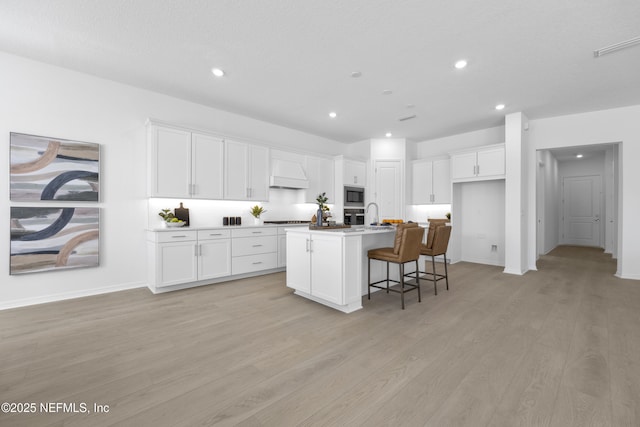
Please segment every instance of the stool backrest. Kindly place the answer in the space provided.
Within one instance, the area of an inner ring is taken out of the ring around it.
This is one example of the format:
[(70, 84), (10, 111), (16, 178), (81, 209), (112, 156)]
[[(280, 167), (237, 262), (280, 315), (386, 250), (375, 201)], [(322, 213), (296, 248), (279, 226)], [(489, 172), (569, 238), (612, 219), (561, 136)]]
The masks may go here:
[(398, 254), (401, 262), (413, 261), (418, 259), (420, 255), (420, 248), (424, 235), (424, 228), (417, 226), (419, 227), (413, 227), (407, 228), (402, 231), (402, 237), (399, 252)]
[(451, 232), (451, 226), (442, 226), (437, 227), (434, 234), (432, 250), (434, 255), (440, 255), (445, 254), (447, 250)]
[(427, 249), (431, 249), (433, 247), (433, 243), (436, 229), (441, 226), (444, 226), (450, 220), (446, 219), (429, 219), (429, 226), (427, 236), (427, 240), (426, 245)]
[(396, 231), (394, 245), (394, 254), (396, 254), (397, 255), (400, 251), (401, 244), (404, 230), (410, 228), (414, 228), (419, 227), (417, 223), (402, 223), (404, 224), (400, 224), (396, 227)]

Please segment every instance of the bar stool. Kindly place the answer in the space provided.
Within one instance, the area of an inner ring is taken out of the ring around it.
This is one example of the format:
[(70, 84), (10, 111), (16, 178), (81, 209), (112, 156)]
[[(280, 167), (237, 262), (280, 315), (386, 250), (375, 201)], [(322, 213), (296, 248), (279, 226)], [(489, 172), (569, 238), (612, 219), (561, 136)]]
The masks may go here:
[[(418, 275), (416, 275), (416, 280), (415, 284), (405, 283), (404, 264), (410, 262), (416, 262), (416, 271), (418, 271), (418, 261), (420, 254), (420, 247), (424, 234), (424, 229), (416, 223), (399, 224), (396, 231), (394, 246), (393, 248), (379, 248), (368, 250), (368, 299), (370, 299), (372, 287), (401, 294), (402, 309), (405, 309), (404, 294), (411, 290), (417, 289), (418, 293), (418, 301), (421, 302), (420, 284)], [(386, 262), (386, 279), (371, 283), (371, 261), (372, 259)], [(394, 263), (399, 265), (399, 281), (395, 280), (389, 279), (389, 263)], [(388, 282), (392, 282), (400, 284), (400, 289), (391, 289)], [(386, 283), (386, 286), (380, 286), (381, 283)]]
[[(431, 256), (432, 260), (432, 272), (426, 272), (426, 266), (429, 261), (425, 261), (425, 271), (421, 273), (431, 277), (434, 284), (434, 292), (437, 296), (437, 282), (440, 280), (445, 279), (446, 285), (446, 289), (449, 290), (448, 273), (446, 255), (451, 232), (451, 226), (435, 223), (432, 231), (430, 222), (429, 232), (427, 240), (427, 244), (422, 244), (420, 247), (420, 255)], [(439, 274), (436, 270), (435, 257), (443, 254), (445, 274)]]

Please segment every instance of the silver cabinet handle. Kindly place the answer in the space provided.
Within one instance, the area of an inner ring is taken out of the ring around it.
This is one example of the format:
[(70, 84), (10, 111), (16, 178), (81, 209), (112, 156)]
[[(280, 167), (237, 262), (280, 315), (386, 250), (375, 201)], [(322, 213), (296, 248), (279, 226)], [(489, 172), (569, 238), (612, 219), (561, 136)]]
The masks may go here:
[(251, 264), (256, 265), (261, 264), (264, 262), (254, 262)]
[(209, 234), (209, 236), (221, 236), (224, 234), (220, 233), (213, 233)]
[(477, 165), (477, 175), (481, 174), (480, 173), (480, 165)]
[(262, 234), (262, 232), (260, 231), (253, 231), (252, 234)]
[(306, 252), (310, 252), (310, 240), (308, 239), (306, 239)]
[(264, 245), (260, 244), (256, 244), (258, 245), (254, 245), (251, 247), (261, 247)]
[(174, 235), (170, 237), (174, 238), (185, 238), (188, 236), (184, 235)]

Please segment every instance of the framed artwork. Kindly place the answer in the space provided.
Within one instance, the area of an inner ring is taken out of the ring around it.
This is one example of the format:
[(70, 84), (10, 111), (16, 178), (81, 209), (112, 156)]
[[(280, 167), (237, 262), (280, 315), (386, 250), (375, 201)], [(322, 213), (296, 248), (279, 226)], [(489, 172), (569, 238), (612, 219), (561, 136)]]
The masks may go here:
[(99, 201), (99, 174), (100, 166), (99, 161), (100, 153), (99, 144), (74, 141), (16, 133), (10, 133), (10, 199), (17, 202), (52, 201)]
[(11, 207), (10, 275), (36, 272), (77, 268), (94, 267), (99, 266), (99, 208), (91, 207)]

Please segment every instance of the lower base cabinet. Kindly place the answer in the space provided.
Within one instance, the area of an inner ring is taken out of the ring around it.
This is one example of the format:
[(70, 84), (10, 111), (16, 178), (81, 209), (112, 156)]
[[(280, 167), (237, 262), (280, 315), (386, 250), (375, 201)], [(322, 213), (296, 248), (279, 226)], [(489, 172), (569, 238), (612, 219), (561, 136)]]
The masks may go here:
[(345, 295), (343, 283), (343, 240), (332, 236), (324, 236), (308, 233), (287, 233), (287, 286), (310, 295), (337, 305), (345, 305)]
[(280, 250), (285, 253), (285, 247), (280, 248), (278, 243), (278, 229), (274, 227), (246, 227), (248, 228), (182, 229), (147, 231), (148, 259), (148, 287), (154, 292), (164, 292), (194, 286), (225, 281), (273, 271), (284, 267), (284, 262), (279, 262)]

